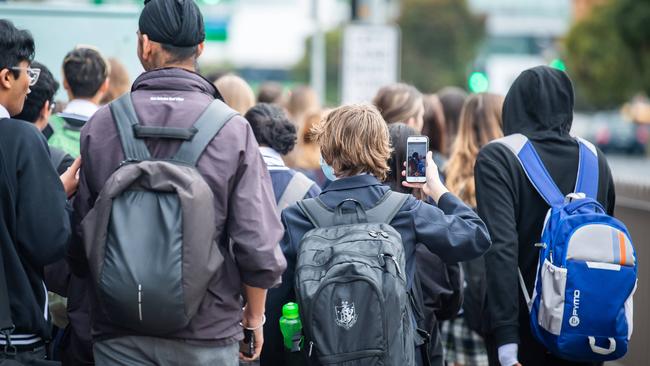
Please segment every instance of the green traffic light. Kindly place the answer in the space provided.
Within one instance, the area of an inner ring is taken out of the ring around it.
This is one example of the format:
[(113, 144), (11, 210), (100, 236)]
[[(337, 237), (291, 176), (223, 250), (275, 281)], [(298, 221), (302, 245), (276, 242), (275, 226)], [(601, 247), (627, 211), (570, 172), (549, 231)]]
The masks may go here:
[(470, 75), (468, 84), (471, 92), (475, 93), (479, 93), (486, 92), (489, 86), (489, 81), (487, 75), (481, 72), (474, 72)]
[(556, 58), (557, 59), (553, 59), (549, 64), (550, 67), (557, 69), (561, 71), (566, 71), (566, 66), (563, 60)]

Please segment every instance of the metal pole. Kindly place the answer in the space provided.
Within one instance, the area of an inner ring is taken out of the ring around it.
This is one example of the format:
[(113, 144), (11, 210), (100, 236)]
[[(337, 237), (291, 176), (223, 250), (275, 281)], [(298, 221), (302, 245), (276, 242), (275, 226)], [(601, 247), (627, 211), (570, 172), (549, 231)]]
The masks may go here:
[(319, 97), (322, 104), (325, 100), (326, 84), (326, 71), (325, 56), (326, 52), (325, 47), (325, 38), (321, 26), (319, 18), (318, 0), (312, 0), (312, 17), (314, 25), (314, 30), (312, 39), (311, 50), (310, 79), (310, 84)]

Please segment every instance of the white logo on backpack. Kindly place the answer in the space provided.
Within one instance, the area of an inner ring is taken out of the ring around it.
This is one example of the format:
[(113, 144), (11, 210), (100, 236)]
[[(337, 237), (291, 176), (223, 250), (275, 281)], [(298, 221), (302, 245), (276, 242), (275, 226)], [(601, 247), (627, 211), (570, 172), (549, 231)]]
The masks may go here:
[(340, 306), (335, 306), (336, 316), (336, 324), (344, 329), (349, 330), (356, 322), (358, 317), (356, 313), (354, 303), (350, 304), (343, 299)]
[(575, 289), (574, 293), (573, 304), (572, 315), (569, 320), (569, 323), (572, 327), (576, 327), (580, 324), (580, 320), (578, 314), (578, 310), (580, 306), (580, 290)]

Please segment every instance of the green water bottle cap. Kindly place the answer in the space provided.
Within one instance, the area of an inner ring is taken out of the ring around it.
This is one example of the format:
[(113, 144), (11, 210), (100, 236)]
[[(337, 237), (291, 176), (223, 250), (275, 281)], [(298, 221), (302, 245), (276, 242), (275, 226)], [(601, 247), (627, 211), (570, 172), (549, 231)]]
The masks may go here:
[(283, 317), (290, 319), (295, 319), (299, 318), (299, 311), (298, 304), (297, 304), (293, 302), (290, 302), (282, 306), (282, 313)]

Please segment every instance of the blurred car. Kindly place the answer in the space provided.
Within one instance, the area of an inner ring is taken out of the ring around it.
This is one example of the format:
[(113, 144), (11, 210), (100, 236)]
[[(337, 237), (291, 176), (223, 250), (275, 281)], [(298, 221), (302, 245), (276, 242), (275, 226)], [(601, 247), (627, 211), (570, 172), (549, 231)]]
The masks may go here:
[(650, 125), (636, 123), (626, 118), (618, 111), (599, 112), (591, 115), (576, 114), (572, 131), (573, 134), (583, 137), (595, 144), (605, 153), (615, 153), (635, 155), (642, 155), (646, 153), (646, 149), (650, 138)]

